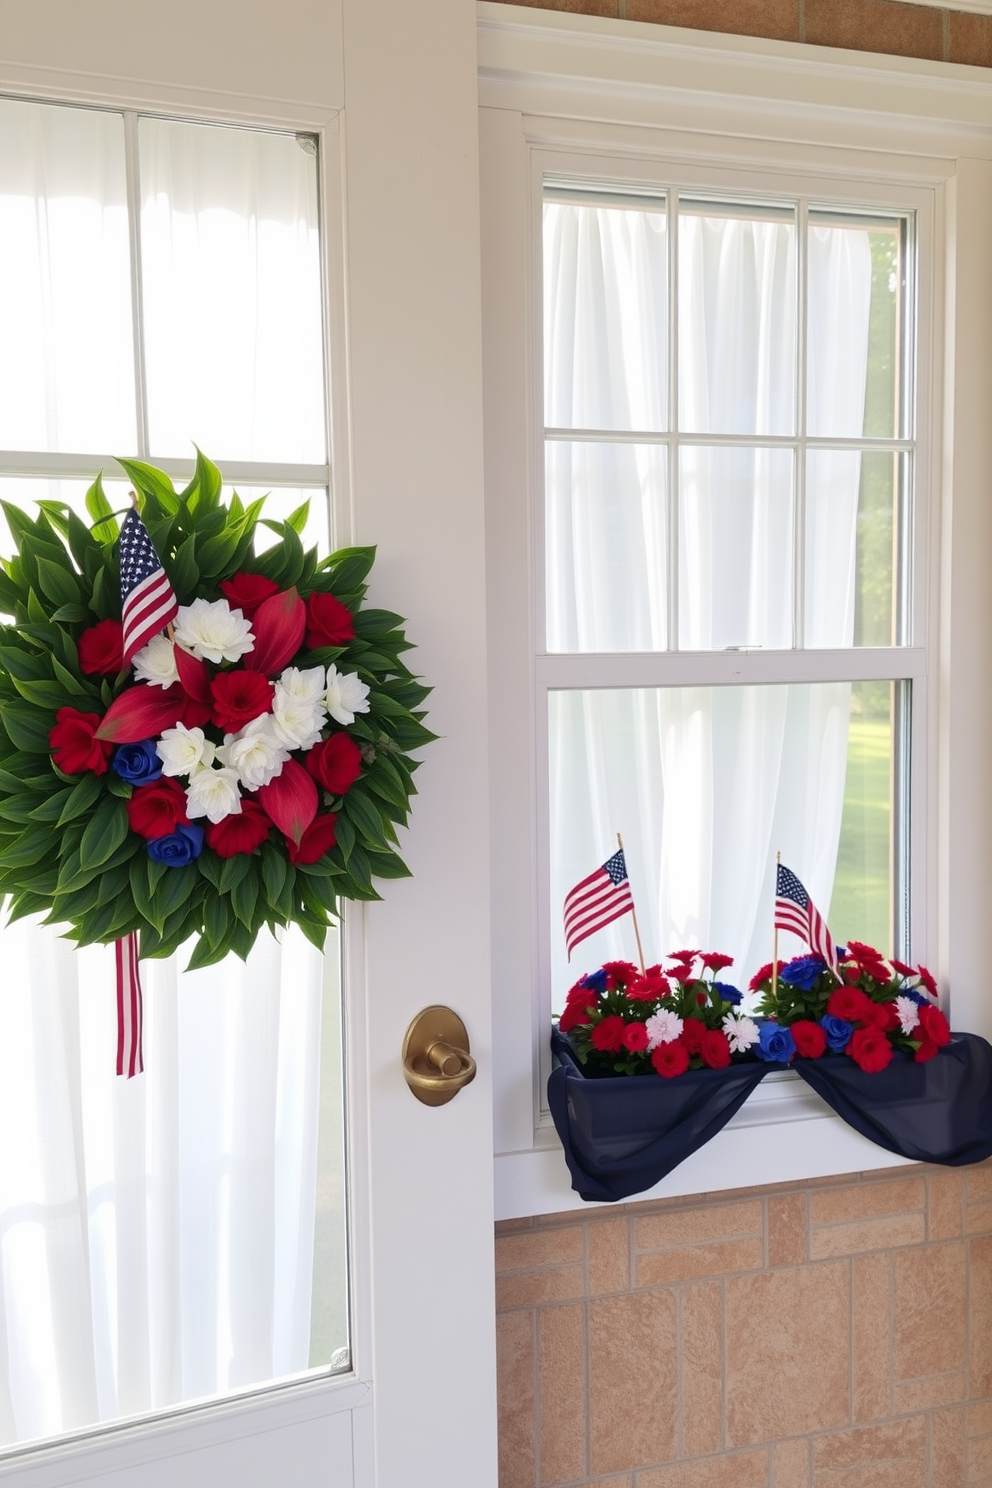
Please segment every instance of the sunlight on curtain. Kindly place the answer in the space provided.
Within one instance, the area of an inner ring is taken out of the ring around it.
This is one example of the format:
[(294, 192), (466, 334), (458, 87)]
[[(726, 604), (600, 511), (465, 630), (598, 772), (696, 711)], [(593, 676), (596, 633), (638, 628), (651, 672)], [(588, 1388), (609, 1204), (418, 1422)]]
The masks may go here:
[[(667, 572), (678, 572), (678, 649), (790, 648), (794, 643), (794, 558), (797, 467), (794, 449), (760, 444), (763, 435), (796, 436), (797, 232), (795, 209), (686, 201), (678, 204), (678, 430), (677, 491), (667, 490), (668, 443), (569, 443), (560, 433), (547, 440), (546, 579), (548, 651), (648, 651), (666, 648)], [(614, 850), (616, 830), (622, 830), (649, 961), (687, 944), (734, 954), (738, 979), (768, 958), (774, 852), (797, 869), (816, 902), (829, 905), (841, 830), (851, 702), (850, 683), (793, 686), (559, 691), (551, 694), (549, 728), (552, 971), (555, 1007), (589, 958), (566, 964), (559, 909), (568, 890)], [(552, 189), (545, 205), (545, 408), (548, 427), (667, 430), (668, 268), (663, 204), (616, 206), (560, 199)], [(808, 421), (836, 438), (862, 437), (873, 266), (868, 230), (849, 222), (810, 227), (808, 287)], [(863, 458), (859, 450), (811, 453), (807, 469), (805, 645), (854, 645), (856, 597), (864, 588), (858, 523)], [(622, 922), (601, 932), (589, 956), (632, 956), (630, 926)], [(677, 556), (668, 552), (669, 500), (676, 500)], [(708, 445), (707, 436), (744, 437), (749, 443)]]

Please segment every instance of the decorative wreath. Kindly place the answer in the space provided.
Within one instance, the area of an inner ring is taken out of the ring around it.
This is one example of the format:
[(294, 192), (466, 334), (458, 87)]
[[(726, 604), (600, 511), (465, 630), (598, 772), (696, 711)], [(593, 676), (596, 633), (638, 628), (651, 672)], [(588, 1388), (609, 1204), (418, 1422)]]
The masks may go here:
[[(409, 753), (433, 739), (420, 706), (429, 694), (400, 658), (409, 647), (400, 615), (363, 605), (374, 548), (348, 547), (322, 559), (301, 544), (307, 505), (281, 523), (261, 518), (264, 501), (223, 503), (219, 469), (198, 453), (195, 475), (180, 493), (164, 473), (139, 461), (119, 461), (136, 490), (136, 510), (118, 523), (98, 477), (85, 497), (92, 527), (61, 502), (40, 500), (37, 520), (3, 502), (17, 554), (0, 565), (0, 667), (0, 889), (13, 919), (39, 912), (79, 944), (113, 942), (140, 932), (141, 955), (162, 958), (196, 936), (189, 969), (248, 954), (261, 928), (295, 924), (320, 948), (339, 899), (376, 900), (374, 881), (408, 875), (395, 849), (397, 825), (407, 821), (416, 763)], [(279, 535), (277, 545), (256, 554), (253, 540), (259, 522)]]

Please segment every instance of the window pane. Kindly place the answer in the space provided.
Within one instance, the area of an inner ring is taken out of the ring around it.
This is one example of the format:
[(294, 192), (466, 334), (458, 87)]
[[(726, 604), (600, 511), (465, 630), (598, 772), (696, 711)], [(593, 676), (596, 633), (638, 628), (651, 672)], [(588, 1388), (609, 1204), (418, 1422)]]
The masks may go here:
[(761, 209), (679, 201), (678, 308), (679, 419), (682, 431), (730, 434), (791, 434), (795, 427), (796, 309), (796, 232), (793, 208)]
[(127, 1083), (115, 1076), (116, 1006), (112, 947), (78, 950), (23, 920), (3, 930), (5, 976), (0, 987), (0, 1125), (18, 1139), (0, 1144), (0, 1205), (5, 1347), (0, 1360), (0, 1383), (7, 1407), (0, 1416), (0, 1444), (12, 1444), (235, 1391), (328, 1364), (347, 1343), (338, 937), (331, 932), (326, 959), (294, 929), (276, 941), (263, 933), (244, 966), (233, 957), (215, 968), (179, 974), (187, 956), (143, 963), (145, 1074)]
[[(771, 958), (775, 854), (798, 873), (818, 907), (830, 913), (835, 938), (864, 935), (884, 951), (893, 949), (887, 915), (894, 896), (889, 840), (895, 772), (891, 684), (840, 683), (795, 685), (553, 691), (549, 697), (551, 943), (553, 1006), (558, 1009), (576, 978), (610, 958), (637, 959), (629, 916), (590, 937), (566, 962), (561, 909), (568, 891), (615, 850), (617, 829), (622, 833), (646, 959), (651, 963), (675, 948), (694, 947), (731, 954), (735, 962), (726, 979), (743, 987), (758, 966)], [(800, 954), (799, 943), (783, 935), (781, 954)]]
[(130, 255), (126, 198), (123, 118), (118, 114), (0, 99), (0, 383), (0, 449), (81, 452), (136, 449)]
[(151, 455), (189, 457), (193, 441), (220, 464), (229, 459), (324, 463), (326, 452), (316, 158), (292, 135), (143, 118), (139, 120), (143, 297)]
[(898, 644), (897, 609), (899, 479), (906, 476), (906, 457), (888, 452), (870, 451), (817, 450), (809, 453), (807, 467), (806, 526), (806, 643), (808, 647), (884, 646)]
[(544, 333), (545, 423), (551, 427), (655, 431), (668, 428), (668, 294), (667, 219), (663, 203), (652, 202), (650, 208), (584, 205), (549, 199), (544, 206)]
[(793, 456), (791, 450), (729, 447), (708, 448), (683, 445), (680, 451), (679, 536), (679, 645), (681, 649), (720, 649), (731, 646), (789, 647), (792, 643)]
[(898, 219), (864, 222), (811, 212), (809, 221), (808, 342), (808, 428), (811, 435), (836, 438), (893, 437), (901, 433), (899, 413), (902, 395), (900, 361), (903, 263), (902, 247), (903, 223)]
[(546, 448), (547, 589), (547, 642), (549, 651), (646, 651), (666, 647), (667, 451), (666, 446), (548, 441)]

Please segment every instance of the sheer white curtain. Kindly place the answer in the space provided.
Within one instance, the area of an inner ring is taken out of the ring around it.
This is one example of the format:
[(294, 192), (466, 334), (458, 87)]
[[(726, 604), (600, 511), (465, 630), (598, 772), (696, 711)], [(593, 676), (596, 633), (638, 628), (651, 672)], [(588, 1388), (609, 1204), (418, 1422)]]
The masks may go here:
[[(558, 924), (566, 891), (613, 850), (614, 832), (622, 829), (648, 960), (688, 944), (732, 953), (741, 980), (769, 955), (774, 850), (800, 873), (817, 903), (829, 906), (841, 826), (851, 685), (789, 686), (560, 691), (550, 695), (552, 985), (557, 1003), (589, 959), (634, 955), (629, 920), (615, 923), (567, 964)], [(705, 435), (795, 434), (796, 238), (788, 214), (707, 213), (700, 207), (680, 214), (678, 377), (679, 427), (697, 439), (680, 447), (678, 509), (679, 648), (790, 647), (793, 643), (794, 452), (770, 446), (706, 446)], [(545, 377), (547, 420), (552, 427), (666, 431), (667, 270), (662, 213), (552, 201), (545, 208)], [(548, 440), (546, 579), (549, 651), (650, 650), (666, 646), (667, 446), (601, 443)], [(813, 228), (809, 240), (808, 423), (815, 432), (860, 437), (863, 425), (871, 270), (866, 231)], [(860, 454), (844, 451), (811, 460), (807, 483), (805, 645), (846, 646), (853, 641), (855, 554)], [(639, 319), (628, 302), (651, 307)]]
[[(0, 1442), (29, 1440), (303, 1371), (347, 1342), (342, 1275), (313, 1290), (318, 1156), (325, 1190), (340, 1188), (341, 1149), (325, 1111), (340, 1096), (340, 1069), (321, 1072), (325, 977), (337, 978), (334, 936), (326, 960), (299, 935), (262, 936), (250, 958), (191, 974), (181, 972), (187, 956), (143, 964), (146, 1072), (130, 1082), (115, 1077), (116, 1007), (112, 949), (75, 950), (51, 929), (23, 921), (0, 929)], [(293, 137), (141, 119), (139, 128), (143, 269), (151, 454), (190, 456), (194, 438), (216, 459), (325, 461), (316, 163)], [(118, 114), (0, 101), (0, 449), (133, 451), (137, 448), (123, 120)], [(24, 479), (0, 481), (3, 496), (23, 501), (56, 495), (81, 505), (82, 485)]]

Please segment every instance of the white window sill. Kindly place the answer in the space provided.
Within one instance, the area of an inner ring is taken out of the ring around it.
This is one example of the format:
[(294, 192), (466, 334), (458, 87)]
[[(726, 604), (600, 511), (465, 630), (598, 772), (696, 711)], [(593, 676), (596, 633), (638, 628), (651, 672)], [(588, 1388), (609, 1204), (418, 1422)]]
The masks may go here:
[[(868, 1141), (847, 1124), (802, 1080), (790, 1071), (768, 1075), (724, 1129), (658, 1183), (628, 1202), (770, 1185), (903, 1165), (910, 1162)], [(498, 1153), (494, 1159), (496, 1219), (500, 1220), (607, 1205), (589, 1205), (573, 1191), (556, 1132), (551, 1124), (537, 1128), (533, 1150)]]

